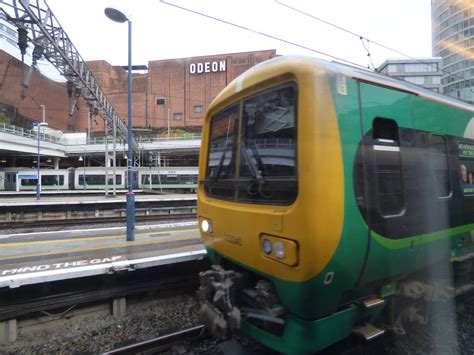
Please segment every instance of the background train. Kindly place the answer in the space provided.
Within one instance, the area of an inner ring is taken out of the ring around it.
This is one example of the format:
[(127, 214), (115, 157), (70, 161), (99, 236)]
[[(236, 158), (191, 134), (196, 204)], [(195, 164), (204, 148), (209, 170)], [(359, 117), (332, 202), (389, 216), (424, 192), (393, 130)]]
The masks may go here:
[[(113, 169), (100, 167), (86, 167), (86, 169), (80, 168), (58, 169), (41, 169), (40, 172), (42, 190), (100, 190), (113, 187)], [(194, 191), (197, 186), (197, 167), (152, 167), (150, 168), (134, 168), (132, 171), (134, 178), (133, 189), (167, 190), (172, 190)], [(11, 168), (0, 171), (0, 190), (13, 191), (33, 191), (36, 189), (37, 177), (37, 170), (33, 169)], [(127, 168), (116, 168), (116, 176), (115, 185), (117, 189), (126, 189), (127, 185)], [(106, 175), (108, 182), (107, 187), (106, 185)]]
[[(198, 196), (198, 215), (201, 234), (214, 268), (200, 274), (201, 318), (216, 335), (223, 335), (237, 328), (279, 352), (298, 354), (317, 352), (354, 333), (370, 340), (387, 330), (404, 333), (410, 320), (426, 323), (442, 303), (448, 313), (455, 308), (453, 298), (474, 291), (474, 110), (472, 106), (401, 81), (361, 69), (304, 57), (278, 57), (253, 67), (234, 80), (209, 106), (202, 132)], [(436, 326), (444, 335), (447, 326), (456, 321), (444, 321)]]

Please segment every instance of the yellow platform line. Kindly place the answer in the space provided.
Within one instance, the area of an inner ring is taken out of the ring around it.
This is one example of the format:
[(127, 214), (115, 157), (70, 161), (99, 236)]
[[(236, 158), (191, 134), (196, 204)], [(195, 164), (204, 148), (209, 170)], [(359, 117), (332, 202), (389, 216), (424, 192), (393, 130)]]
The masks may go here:
[[(86, 237), (84, 238), (59, 239), (53, 240), (35, 241), (27, 242), (5, 243), (1, 243), (0, 247), (11, 247), (31, 245), (38, 245), (56, 243), (65, 243), (83, 241), (90, 241), (110, 239), (116, 239), (125, 238), (125, 234), (122, 235), (108, 236)], [(186, 233), (198, 231), (198, 229), (191, 229), (187, 230), (180, 230), (164, 232), (155, 232), (135, 234), (136, 237), (144, 236), (165, 234), (176, 233)]]
[[(87, 248), (69, 249), (64, 249), (52, 252), (52, 251), (30, 254), (12, 255), (14, 256), (1, 257), (2, 260), (6, 260), (17, 259), (40, 256), (55, 255), (60, 254), (80, 252), (87, 251), (94, 251), (98, 250), (111, 249), (119, 247), (134, 246), (138, 246), (154, 244), (186, 240), (197, 240), (201, 237), (191, 236), (182, 236), (184, 237), (179, 237), (160, 240), (147, 241), (141, 242), (129, 242), (117, 244), (106, 245)], [(176, 248), (174, 247), (169, 247), (167, 249)]]

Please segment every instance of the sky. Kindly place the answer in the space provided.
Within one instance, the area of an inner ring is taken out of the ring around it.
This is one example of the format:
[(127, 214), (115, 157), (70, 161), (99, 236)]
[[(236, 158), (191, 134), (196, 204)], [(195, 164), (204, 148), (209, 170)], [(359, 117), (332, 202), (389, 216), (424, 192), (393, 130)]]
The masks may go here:
[[(105, 7), (115, 7), (122, 10), (132, 21), (132, 64), (145, 64), (149, 61), (271, 49), (276, 49), (279, 55), (306, 55), (335, 60), (313, 51), (323, 52), (362, 66), (379, 66), (386, 58), (401, 58), (402, 54), (386, 50), (374, 43), (379, 43), (413, 57), (431, 57), (431, 25), (430, 0), (283, 0), (279, 1), (368, 38), (370, 42), (363, 44), (359, 38), (291, 10), (271, 0), (165, 0), (166, 2), (184, 7), (313, 49), (305, 49), (209, 19), (171, 6), (159, 0), (84, 0), (80, 1), (46, 0), (48, 5), (84, 60), (105, 60), (113, 65), (127, 65), (127, 24), (110, 21), (104, 14)], [(372, 55), (368, 58), (364, 44)]]

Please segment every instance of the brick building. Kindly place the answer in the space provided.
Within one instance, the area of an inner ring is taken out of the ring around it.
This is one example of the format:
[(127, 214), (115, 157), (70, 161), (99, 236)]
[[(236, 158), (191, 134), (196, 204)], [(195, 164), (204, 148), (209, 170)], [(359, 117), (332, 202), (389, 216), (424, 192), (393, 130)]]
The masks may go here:
[[(165, 60), (149, 61), (147, 73), (133, 73), (133, 128), (180, 128), (201, 126), (207, 106), (228, 83), (249, 68), (263, 61), (276, 56), (276, 50), (259, 51)], [(85, 101), (81, 98), (73, 115), (69, 115), (70, 100), (67, 93), (66, 84), (53, 81), (37, 72), (34, 73), (25, 98), (21, 99), (22, 62), (0, 49), (0, 102), (15, 109), (16, 114), (39, 121), (42, 113), (39, 105), (45, 105), (47, 121), (51, 127), (64, 131), (86, 132), (88, 125), (88, 108)], [(105, 61), (92, 61), (87, 64), (121, 118), (127, 120), (127, 72), (123, 67), (111, 65)], [(103, 132), (102, 119), (97, 119), (91, 125), (91, 132)]]
[(0, 122), (21, 126), (26, 129), (32, 129), (32, 121), (41, 121), (42, 117), (42, 110), (40, 105), (45, 105), (47, 121), (52, 128), (59, 129), (66, 132), (68, 125), (74, 126), (76, 120), (87, 122), (88, 112), (87, 106), (81, 97), (78, 105), (80, 109), (75, 112), (73, 116), (69, 116), (69, 99), (66, 88), (66, 84), (53, 81), (37, 72), (34, 72), (32, 76), (24, 98), (21, 97), (21, 93), (22, 71), (30, 69), (23, 63), (3, 50), (0, 50), (0, 114), (1, 118)]
[[(201, 126), (207, 106), (228, 83), (249, 68), (263, 61), (276, 56), (276, 50), (263, 50), (265, 51), (237, 53), (177, 59), (150, 61), (148, 65), (148, 70), (146, 74), (133, 74), (133, 126), (144, 128), (168, 127), (168, 123), (171, 128)], [(120, 66), (112, 66), (104, 61), (95, 61), (86, 63), (99, 81), (102, 88), (108, 96), (120, 117), (127, 119), (127, 71)], [(76, 126), (79, 131), (84, 130), (87, 126), (86, 122), (76, 120)]]

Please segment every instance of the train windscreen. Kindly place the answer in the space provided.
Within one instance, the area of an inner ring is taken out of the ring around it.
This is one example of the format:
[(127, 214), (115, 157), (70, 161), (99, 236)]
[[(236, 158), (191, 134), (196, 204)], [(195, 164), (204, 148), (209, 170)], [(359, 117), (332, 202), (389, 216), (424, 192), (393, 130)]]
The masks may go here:
[(205, 186), (207, 195), (218, 198), (226, 199), (244, 203), (289, 204), (295, 200), (297, 192), (296, 148), (296, 84), (290, 83), (273, 88), (247, 97), (242, 102), (218, 113), (213, 117), (211, 122), (210, 141)]

